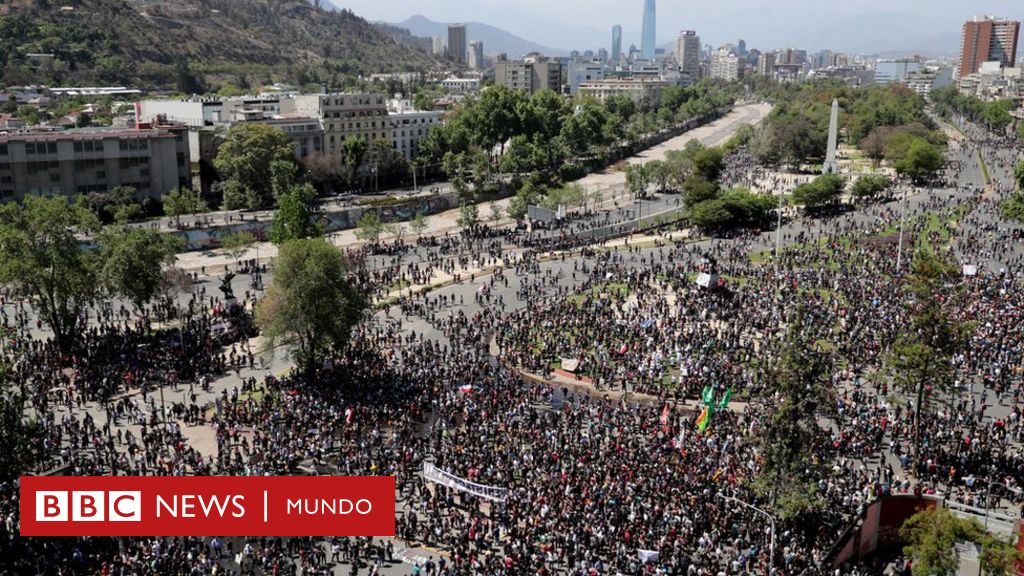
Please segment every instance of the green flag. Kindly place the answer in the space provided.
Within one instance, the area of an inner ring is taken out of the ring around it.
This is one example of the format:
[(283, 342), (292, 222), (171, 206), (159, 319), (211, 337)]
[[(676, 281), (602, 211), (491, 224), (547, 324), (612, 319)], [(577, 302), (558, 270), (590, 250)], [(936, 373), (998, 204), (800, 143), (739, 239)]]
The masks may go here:
[(714, 400), (714, 390), (712, 386), (707, 386), (703, 389), (701, 398), (703, 403), (706, 405), (711, 405)]
[(720, 400), (717, 406), (717, 409), (720, 410), (727, 408), (728, 403), (731, 396), (731, 388), (728, 388)]

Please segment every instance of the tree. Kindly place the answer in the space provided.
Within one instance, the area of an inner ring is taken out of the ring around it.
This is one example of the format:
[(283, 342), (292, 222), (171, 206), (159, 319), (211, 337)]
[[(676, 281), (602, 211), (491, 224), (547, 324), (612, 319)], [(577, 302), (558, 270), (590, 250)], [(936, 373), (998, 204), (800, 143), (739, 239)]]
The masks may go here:
[(313, 376), (329, 355), (343, 353), (348, 345), (352, 330), (361, 320), (368, 306), (367, 301), (351, 279), (343, 254), (339, 250), (322, 239), (303, 239), (284, 242), (275, 261), (275, 276), (266, 296), (257, 305), (256, 318), (263, 335), (272, 346), (281, 342), (288, 344), (299, 367), (309, 378)]
[(819, 421), (818, 417), (833, 414), (835, 404), (834, 389), (831, 385), (829, 358), (816, 342), (813, 330), (803, 322), (805, 311), (801, 303), (790, 320), (787, 334), (777, 355), (778, 359), (770, 374), (772, 384), (770, 400), (773, 410), (770, 419), (761, 428), (758, 443), (764, 461), (755, 482), (755, 490), (768, 500), (770, 509), (783, 520), (818, 511), (825, 504), (817, 490), (817, 481), (825, 475), (824, 464), (814, 453), (828, 440), (828, 434)]
[(693, 155), (693, 173), (707, 180), (713, 182), (717, 181), (724, 167), (724, 153), (719, 147), (702, 147)]
[(422, 236), (428, 226), (427, 218), (422, 213), (417, 213), (411, 220), (409, 226), (412, 233), (418, 236)]
[(255, 237), (252, 233), (244, 231), (240, 231), (229, 234), (221, 240), (221, 247), (237, 262), (249, 249), (256, 241)]
[[(228, 189), (225, 189), (225, 204), (230, 210), (239, 208), (253, 210), (272, 206), (274, 180), (272, 169), (276, 162), (292, 162), (294, 146), (286, 134), (280, 129), (260, 123), (239, 123), (230, 128), (214, 159), (214, 166), (225, 182), (236, 182), (244, 193), (237, 195), (238, 190), (232, 190), (233, 194), (229, 204)], [(244, 205), (235, 205), (244, 199)]]
[(366, 140), (351, 134), (341, 144), (341, 154), (346, 171), (346, 180), (349, 191), (354, 189), (356, 179), (369, 147)]
[(692, 207), (702, 202), (715, 198), (718, 194), (719, 190), (717, 184), (695, 176), (687, 179), (683, 185), (685, 206)]
[(293, 190), (298, 179), (299, 173), (298, 165), (290, 159), (284, 160), (279, 159), (272, 162), (270, 167), (271, 185), (272, 196), (278, 202), (281, 196)]
[(895, 385), (914, 398), (913, 465), (915, 469), (920, 467), (921, 424), (926, 411), (937, 396), (951, 389), (955, 380), (953, 359), (965, 346), (970, 325), (953, 319), (950, 310), (955, 309), (956, 290), (948, 286), (956, 286), (959, 280), (958, 268), (944, 256), (928, 249), (920, 249), (915, 254), (904, 287), (907, 297), (905, 304), (906, 318), (886, 360), (889, 371), (893, 374)]
[(383, 230), (383, 224), (375, 211), (370, 210), (364, 213), (358, 222), (355, 236), (359, 239), (370, 244), (376, 244), (379, 240), (381, 234)]
[(1024, 162), (1020, 162), (1022, 163), (1017, 164), (1014, 170), (1014, 178), (1016, 185), (1018, 191), (1024, 190)]
[(69, 205), (64, 197), (47, 198), (27, 195), (22, 204), (7, 203), (0, 206), (0, 282), (31, 298), (33, 307), (38, 315), (53, 330), (55, 341), (62, 352), (69, 353), (74, 350), (80, 330), (80, 321), (86, 307), (96, 300), (100, 286), (97, 276), (99, 257), (95, 252), (82, 249), (77, 233), (90, 234), (99, 230), (99, 222), (95, 215), (77, 205)]
[(315, 198), (316, 194), (311, 184), (307, 183), (301, 186), (293, 186), (289, 191), (283, 192), (278, 196), (278, 207), (274, 214), (270, 234), (270, 239), (275, 245), (280, 245), (290, 240), (319, 237), (323, 232), (322, 227), (314, 220), (311, 206)]
[(884, 191), (890, 188), (892, 184), (891, 179), (883, 175), (869, 175), (860, 176), (854, 183), (851, 188), (851, 195), (858, 200), (872, 199)]
[(176, 187), (162, 196), (161, 200), (165, 214), (175, 218), (175, 226), (180, 228), (180, 217), (183, 215), (190, 215), (207, 211), (208, 209), (206, 202), (202, 199), (200, 195), (189, 188)]
[(479, 214), (477, 205), (469, 202), (463, 202), (460, 208), (460, 214), (457, 222), (460, 228), (464, 230), (471, 229), (479, 224)]
[(647, 195), (647, 189), (649, 185), (649, 180), (648, 173), (644, 165), (633, 164), (628, 166), (626, 173), (626, 185), (631, 194), (636, 198), (645, 198)]
[(818, 177), (814, 181), (799, 185), (792, 192), (793, 199), (796, 204), (804, 205), (806, 209), (811, 210), (834, 204), (839, 200), (845, 188), (845, 178), (836, 174), (826, 174)]
[(501, 220), (502, 216), (502, 210), (500, 206), (495, 202), (490, 202), (489, 206), (490, 212), (489, 220), (494, 224)]
[(179, 239), (150, 228), (133, 228), (122, 226), (104, 228), (98, 237), (102, 266), (100, 270), (107, 292), (122, 296), (131, 302), (139, 311), (163, 290), (165, 278), (164, 268), (174, 264), (176, 252), (182, 247), (183, 242)]
[(669, 166), (664, 161), (658, 160), (654, 160), (647, 163), (645, 167), (647, 171), (650, 180), (659, 192), (663, 192), (667, 189), (671, 174)]
[(960, 518), (944, 507), (935, 506), (924, 508), (908, 519), (900, 529), (900, 536), (908, 542), (903, 551), (913, 559), (912, 575), (917, 576), (951, 576), (957, 573), (960, 566), (960, 559), (954, 547), (959, 540), (981, 545), (980, 563), (982, 571), (989, 576), (1013, 576), (1016, 572), (1015, 563), (1024, 560), (1024, 553), (1015, 549), (1014, 545), (991, 534), (974, 518)]
[(942, 150), (922, 138), (914, 138), (908, 147), (905, 155), (892, 164), (897, 173), (918, 182), (926, 179), (942, 169), (945, 163), (945, 159)]

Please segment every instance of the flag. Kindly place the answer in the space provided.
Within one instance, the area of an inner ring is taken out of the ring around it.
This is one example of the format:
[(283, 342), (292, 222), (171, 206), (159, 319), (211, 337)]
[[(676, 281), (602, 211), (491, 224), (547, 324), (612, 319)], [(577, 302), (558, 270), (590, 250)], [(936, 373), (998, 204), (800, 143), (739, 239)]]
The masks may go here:
[(619, 350), (619, 355), (625, 355), (628, 350), (628, 346), (627, 344), (623, 344)]
[(639, 549), (638, 552), (639, 560), (644, 564), (652, 562), (657, 562), (660, 556), (659, 551), (647, 550)]
[(725, 391), (717, 406), (717, 409), (720, 410), (727, 408), (728, 403), (731, 396), (731, 387)]
[(713, 404), (714, 396), (714, 390), (713, 386), (705, 386), (702, 392), (701, 399), (705, 405), (709, 405)]
[(711, 415), (712, 411), (712, 407), (710, 405), (706, 405), (703, 409), (700, 415), (697, 420), (696, 424), (699, 431), (703, 432), (707, 428)]
[(472, 392), (472, 385), (468, 384), (464, 384), (466, 385), (461, 385), (459, 388), (459, 392), (463, 393), (464, 394), (468, 394)]

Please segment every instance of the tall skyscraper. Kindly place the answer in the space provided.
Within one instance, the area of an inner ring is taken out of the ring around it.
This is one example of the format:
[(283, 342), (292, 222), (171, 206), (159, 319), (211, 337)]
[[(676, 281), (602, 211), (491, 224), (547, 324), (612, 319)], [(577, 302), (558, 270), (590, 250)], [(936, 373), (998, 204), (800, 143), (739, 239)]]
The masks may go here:
[(448, 26), (448, 54), (450, 59), (457, 64), (467, 64), (467, 38), (465, 25), (461, 24), (452, 24)]
[(645, 0), (643, 22), (641, 45), (641, 57), (646, 60), (653, 60), (655, 55), (656, 47), (656, 0)]
[(622, 56), (622, 30), (621, 25), (613, 25), (612, 30), (611, 61), (615, 62), (621, 61)]
[(436, 35), (432, 37), (432, 51), (435, 56), (443, 56), (445, 49), (444, 38), (440, 35)]
[(687, 76), (691, 82), (695, 82), (700, 76), (701, 42), (700, 37), (692, 30), (682, 30), (679, 35), (676, 42), (676, 60), (679, 66), (680, 71)]
[(983, 62), (998, 61), (1005, 67), (1014, 67), (1020, 26), (1020, 22), (986, 16), (982, 17), (975, 16), (973, 19), (964, 23), (961, 44), (960, 63), (958, 69), (958, 78), (962, 78), (978, 71)]
[(475, 41), (470, 43), (469, 58), (469, 67), (477, 70), (485, 68), (484, 59), (483, 45), (482, 41)]

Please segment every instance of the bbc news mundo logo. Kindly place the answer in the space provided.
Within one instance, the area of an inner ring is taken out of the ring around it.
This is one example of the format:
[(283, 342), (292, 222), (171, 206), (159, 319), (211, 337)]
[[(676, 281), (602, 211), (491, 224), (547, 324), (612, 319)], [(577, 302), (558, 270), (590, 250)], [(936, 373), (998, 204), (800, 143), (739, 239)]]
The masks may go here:
[(395, 483), (393, 477), (20, 477), (21, 535), (28, 536), (393, 536), (395, 532)]

